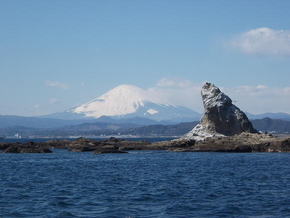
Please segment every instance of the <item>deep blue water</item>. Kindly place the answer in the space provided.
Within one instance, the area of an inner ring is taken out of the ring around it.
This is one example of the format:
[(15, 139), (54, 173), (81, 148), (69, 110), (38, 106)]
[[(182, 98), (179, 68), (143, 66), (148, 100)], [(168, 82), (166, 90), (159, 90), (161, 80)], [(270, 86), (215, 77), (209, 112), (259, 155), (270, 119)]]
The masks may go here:
[(228, 217), (290, 217), (290, 153), (180, 153), (161, 151), (132, 151), (127, 154), (110, 154), (94, 155), (90, 153), (71, 153), (64, 150), (56, 150), (50, 154), (8, 154), (0, 153), (0, 217), (114, 217), (118, 218), (141, 217)]

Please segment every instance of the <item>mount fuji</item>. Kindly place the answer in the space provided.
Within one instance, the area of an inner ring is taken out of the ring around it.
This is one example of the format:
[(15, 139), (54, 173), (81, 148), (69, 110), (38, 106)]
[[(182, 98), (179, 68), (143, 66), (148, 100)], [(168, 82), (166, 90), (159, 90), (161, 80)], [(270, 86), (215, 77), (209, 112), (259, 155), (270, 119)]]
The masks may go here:
[(84, 104), (68, 110), (64, 112), (44, 116), (49, 118), (70, 119), (80, 119), (89, 118), (93, 119), (105, 117), (109, 117), (115, 119), (125, 119), (139, 117), (151, 119), (156, 121), (169, 120), (175, 122), (180, 122), (198, 120), (201, 116), (200, 114), (188, 108), (171, 104), (160, 100), (148, 95), (147, 92), (133, 85), (120, 85), (97, 98), (94, 99)]

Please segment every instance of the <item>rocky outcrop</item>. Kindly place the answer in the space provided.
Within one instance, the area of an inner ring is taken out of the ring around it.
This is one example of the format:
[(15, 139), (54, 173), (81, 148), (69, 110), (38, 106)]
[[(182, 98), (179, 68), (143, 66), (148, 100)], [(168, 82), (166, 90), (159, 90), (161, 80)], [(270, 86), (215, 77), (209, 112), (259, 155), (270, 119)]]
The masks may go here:
[(188, 149), (194, 149), (195, 141), (196, 140), (184, 140), (176, 139), (178, 140), (164, 141), (163, 141), (152, 143), (151, 147), (152, 147), (159, 150), (164, 150), (175, 151), (179, 150), (184, 151)]
[(203, 140), (210, 137), (217, 136), (231, 136), (243, 133), (243, 132), (252, 133), (258, 133), (258, 131), (254, 129), (251, 123), (245, 114), (236, 105), (232, 104), (232, 100), (217, 87), (213, 84), (206, 82), (202, 88), (201, 94), (204, 107), (204, 115), (201, 119), (200, 123), (193, 128), (190, 132), (184, 135), (181, 139), (193, 139), (198, 141)]
[(69, 146), (69, 151), (77, 152), (88, 151), (93, 151), (94, 154), (111, 153), (126, 153), (125, 150), (147, 150), (151, 143), (147, 141), (136, 141), (120, 139), (112, 137), (111, 138), (103, 140), (96, 140), (81, 138), (71, 142)]
[(98, 154), (113, 153), (129, 153), (127, 152), (119, 149), (121, 148), (117, 146), (113, 146), (107, 145), (105, 146), (103, 146), (95, 150), (94, 150), (93, 154)]
[(11, 144), (12, 143), (5, 142), (1, 142), (0, 145), (0, 150), (4, 150), (10, 146)]
[(23, 144), (19, 143), (14, 143), (8, 144), (4, 150), (3, 149), (3, 153), (52, 153), (52, 152), (47, 146), (42, 143), (40, 143), (28, 142)]
[(100, 145), (100, 142), (96, 140), (88, 139), (81, 137), (73, 141), (70, 141), (69, 145), (68, 143), (68, 151), (75, 152), (82, 152), (93, 151), (97, 149)]
[(241, 135), (237, 135), (225, 137), (219, 137), (215, 136), (215, 137), (206, 138), (205, 140), (197, 141), (194, 146), (188, 149), (174, 149), (174, 151), (181, 151), (204, 152), (261, 152), (290, 152), (290, 138), (288, 137), (281, 138), (272, 136), (273, 135), (262, 134), (244, 133), (239, 134)]
[(22, 144), (20, 143), (0, 143), (0, 150), (3, 150), (3, 153), (51, 153), (51, 146), (55, 149), (59, 148), (61, 149), (65, 148), (69, 151), (80, 152), (92, 152), (93, 154), (116, 153), (126, 153), (132, 150), (163, 150), (185, 152), (290, 152), (290, 137), (276, 137), (265, 134), (242, 133), (238, 135), (224, 137), (215, 136), (207, 138), (204, 140), (197, 141), (190, 139), (178, 139), (170, 141), (163, 141), (152, 143), (145, 141), (135, 141), (113, 138), (102, 140), (96, 140), (81, 138), (73, 141), (67, 140), (58, 140), (43, 142), (30, 142)]
[(72, 142), (71, 140), (58, 140), (52, 139), (54, 140), (49, 140), (45, 142), (46, 146), (51, 148), (60, 149), (68, 149), (70, 146)]
[(290, 138), (286, 137), (280, 138), (265, 134), (258, 134), (258, 131), (254, 129), (244, 112), (234, 105), (229, 97), (219, 90), (221, 89), (210, 83), (205, 83), (201, 92), (204, 108), (204, 115), (199, 124), (194, 127), (191, 131), (176, 141), (181, 143), (185, 140), (195, 140), (194, 146), (186, 147), (171, 148), (170, 151), (210, 152), (290, 152)]
[(66, 149), (71, 152), (93, 152), (94, 154), (113, 153), (127, 153), (126, 150), (155, 150), (160, 148), (153, 145), (149, 142), (144, 140), (138, 141), (119, 139), (112, 137), (108, 139), (100, 140), (87, 139), (82, 137), (75, 140), (50, 140), (46, 142), (28, 142), (23, 144), (21, 143), (8, 143), (6, 142), (0, 143), (0, 149), (4, 153), (51, 153), (50, 148), (57, 149)]

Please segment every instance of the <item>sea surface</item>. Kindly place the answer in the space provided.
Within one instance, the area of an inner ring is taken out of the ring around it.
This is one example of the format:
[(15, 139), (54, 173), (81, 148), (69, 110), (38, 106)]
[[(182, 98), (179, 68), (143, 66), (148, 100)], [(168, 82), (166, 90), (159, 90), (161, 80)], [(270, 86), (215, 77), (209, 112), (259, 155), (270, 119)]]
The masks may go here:
[(12, 217), (42, 217), (46, 218), (93, 217), (131, 218), (135, 217), (150, 218), (162, 217), (166, 218), (193, 217), (247, 217), (251, 218), (290, 217), (290, 153), (215, 153), (211, 152), (199, 153), (186, 153), (159, 151), (131, 151), (127, 154), (110, 154), (94, 155), (90, 152), (76, 153), (63, 150), (53, 150), (54, 153), (46, 154), (8, 154), (0, 153), (0, 218)]

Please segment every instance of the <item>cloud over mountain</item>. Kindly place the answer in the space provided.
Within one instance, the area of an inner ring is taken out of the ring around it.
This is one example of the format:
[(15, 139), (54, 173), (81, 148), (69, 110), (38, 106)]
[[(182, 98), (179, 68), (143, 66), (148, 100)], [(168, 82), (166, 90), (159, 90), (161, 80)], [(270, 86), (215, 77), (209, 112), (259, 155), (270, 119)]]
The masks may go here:
[[(233, 87), (226, 86), (224, 87), (220, 87), (223, 92), (229, 93), (231, 96), (233, 101), (240, 107), (244, 109), (244, 111), (249, 112), (256, 114), (268, 112), (283, 112), (290, 113), (289, 105), (290, 91), (290, 87), (288, 86), (283, 87), (267, 86), (263, 84), (254, 86), (250, 85), (245, 85)], [(203, 83), (195, 83), (188, 80), (164, 78), (158, 82), (156, 86), (148, 89), (147, 92), (151, 92), (151, 94), (174, 104), (179, 105), (185, 106), (201, 113), (203, 109), (202, 102), (200, 96), (200, 90)], [(178, 86), (179, 82), (177, 81), (184, 81), (180, 83), (187, 84), (186, 86)], [(168, 84), (162, 86), (159, 84)]]
[(49, 103), (53, 104), (61, 102), (60, 101), (60, 99), (55, 98), (51, 98), (49, 101)]
[(261, 85), (254, 86), (244, 85), (246, 86), (241, 86), (230, 88), (223, 88), (224, 92), (231, 93), (232, 99), (237, 102), (236, 104), (240, 107), (244, 108), (244, 111), (251, 112), (255, 114), (264, 113), (264, 111), (271, 112), (283, 112), (290, 113), (289, 107), (290, 87), (277, 87)]
[(46, 81), (46, 85), (52, 87), (54, 87), (66, 90), (67, 89), (69, 88), (68, 85), (65, 84), (59, 81)]
[(152, 93), (141, 89), (132, 85), (119, 85), (119, 86), (88, 102), (71, 109), (59, 113), (48, 115), (45, 117), (53, 118), (70, 119), (99, 118), (105, 116), (117, 119), (135, 118), (138, 117), (146, 118), (158, 121), (167, 120), (178, 122), (192, 120), (200, 118), (200, 114), (190, 109), (183, 106), (177, 106), (162, 100), (158, 98), (158, 95), (151, 95)]
[(179, 78), (172, 78), (174, 79), (167, 78), (163, 78), (159, 80), (156, 86), (159, 87), (180, 87), (184, 88), (189, 87), (193, 84), (188, 80), (187, 80)]
[(239, 51), (243, 53), (250, 54), (271, 55), (275, 55), (290, 56), (290, 30), (275, 30), (265, 27), (259, 28), (251, 30), (242, 34), (237, 37), (231, 42), (231, 46)]
[(200, 97), (200, 91), (203, 84), (204, 83), (194, 83), (189, 80), (178, 78), (161, 78), (163, 79), (159, 80), (155, 86), (150, 88), (146, 90), (150, 95), (158, 97), (159, 99), (163, 99), (165, 101), (171, 102), (176, 105), (181, 105), (192, 109), (201, 113), (203, 110), (203, 108)]

